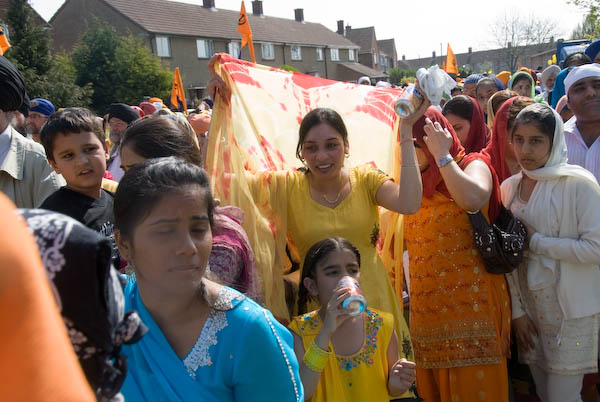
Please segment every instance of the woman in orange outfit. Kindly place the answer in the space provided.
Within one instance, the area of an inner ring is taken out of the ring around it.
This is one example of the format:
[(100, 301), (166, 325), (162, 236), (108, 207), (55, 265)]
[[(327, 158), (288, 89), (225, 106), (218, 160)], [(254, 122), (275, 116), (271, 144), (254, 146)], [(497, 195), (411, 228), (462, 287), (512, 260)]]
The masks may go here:
[(413, 134), (416, 140), (418, 157), (423, 183), (423, 202), (417, 214), (405, 216), (405, 236), (410, 262), (410, 327), (417, 366), (417, 386), (420, 395), (428, 402), (508, 401), (508, 385), (506, 359), (508, 353), (510, 318), (510, 302), (504, 275), (494, 275), (487, 272), (473, 240), (472, 228), (466, 212), (481, 210), (493, 218), (497, 215), (500, 199), (498, 181), (487, 159), (474, 152), (467, 157), (451, 126), (439, 112), (430, 108), (422, 120), (414, 125)]

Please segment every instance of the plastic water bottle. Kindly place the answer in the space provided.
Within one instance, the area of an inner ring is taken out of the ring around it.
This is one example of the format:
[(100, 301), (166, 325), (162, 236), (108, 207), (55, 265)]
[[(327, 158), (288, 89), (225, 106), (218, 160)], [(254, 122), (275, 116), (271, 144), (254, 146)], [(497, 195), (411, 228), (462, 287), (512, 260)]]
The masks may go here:
[(350, 296), (342, 302), (342, 308), (347, 310), (348, 314), (352, 316), (356, 316), (361, 314), (366, 308), (367, 304), (366, 300), (361, 291), (358, 282), (354, 279), (348, 276), (343, 276), (338, 283), (338, 287), (342, 287), (350, 289)]
[(410, 117), (420, 107), (424, 100), (423, 96), (419, 90), (413, 85), (409, 85), (402, 94), (396, 101), (394, 105), (394, 109), (397, 115), (403, 118)]

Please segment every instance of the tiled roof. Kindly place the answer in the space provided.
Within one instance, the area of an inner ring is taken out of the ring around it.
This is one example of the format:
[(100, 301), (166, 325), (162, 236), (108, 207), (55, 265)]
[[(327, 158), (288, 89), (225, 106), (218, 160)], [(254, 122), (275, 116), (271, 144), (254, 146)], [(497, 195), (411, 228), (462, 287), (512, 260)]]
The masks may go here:
[[(221, 38), (241, 38), (236, 28), (240, 11), (234, 11), (222, 9), (210, 9), (197, 5), (164, 0), (102, 0), (149, 32), (176, 35)], [(265, 16), (261, 17), (253, 15), (247, 8), (248, 19), (252, 30), (254, 41), (260, 41), (294, 43), (307, 45), (336, 46), (352, 48), (357, 48), (356, 44), (318, 23), (298, 22), (293, 19), (288, 19)], [(290, 9), (290, 15), (294, 10)]]
[(395, 41), (394, 39), (389, 39), (385, 40), (377, 40), (378, 50), (381, 52), (385, 54), (390, 57), (394, 57)]
[(346, 38), (355, 43), (361, 47), (360, 52), (364, 52), (371, 53), (373, 41), (375, 37), (375, 27), (367, 27), (365, 28), (352, 28), (346, 31)]
[(371, 68), (362, 64), (354, 62), (341, 62), (338, 66), (347, 68), (362, 75), (367, 76), (371, 78), (379, 78), (388, 77), (388, 74)]

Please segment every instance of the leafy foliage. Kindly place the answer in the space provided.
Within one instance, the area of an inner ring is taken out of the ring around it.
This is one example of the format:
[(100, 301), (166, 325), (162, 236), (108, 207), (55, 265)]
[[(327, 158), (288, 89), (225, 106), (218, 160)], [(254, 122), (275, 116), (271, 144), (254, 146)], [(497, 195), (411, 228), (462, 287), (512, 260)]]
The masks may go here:
[(388, 70), (389, 80), (392, 85), (400, 85), (403, 83), (403, 79), (407, 77), (416, 77), (416, 69), (408, 69), (392, 68)]
[(95, 89), (92, 98), (92, 108), (99, 113), (103, 113), (112, 102), (121, 102), (129, 104), (137, 104), (141, 102), (144, 96), (156, 96), (166, 100), (169, 96), (173, 77), (171, 71), (162, 65), (159, 57), (152, 54), (149, 49), (140, 39), (130, 35), (122, 37), (111, 26), (96, 24), (87, 31), (75, 47), (72, 55), (78, 84), (83, 85), (89, 84)]
[(300, 71), (296, 68), (292, 66), (285, 64), (279, 67), (279, 68), (283, 70), (294, 72), (298, 72)]
[(75, 84), (75, 70), (68, 55), (52, 55), (50, 51), (51, 40), (50, 35), (46, 27), (38, 25), (31, 8), (26, 0), (11, 0), (7, 14), (11, 47), (5, 55), (20, 71), (25, 81), (28, 94), (30, 98), (42, 97), (51, 101), (56, 107), (83, 106), (89, 105), (92, 90), (90, 86), (80, 87)]
[(576, 27), (571, 36), (572, 39), (587, 39), (592, 40), (600, 37), (600, 1), (596, 0), (571, 0), (568, 2), (588, 11), (587, 14), (581, 23)]

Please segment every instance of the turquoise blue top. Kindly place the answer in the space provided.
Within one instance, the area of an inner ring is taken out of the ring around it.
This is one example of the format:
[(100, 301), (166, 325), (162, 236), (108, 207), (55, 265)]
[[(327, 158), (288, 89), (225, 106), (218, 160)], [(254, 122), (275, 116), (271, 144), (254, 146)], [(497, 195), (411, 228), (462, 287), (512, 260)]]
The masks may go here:
[(123, 353), (127, 356), (128, 373), (121, 391), (127, 401), (172, 401), (235, 402), (304, 401), (304, 395), (299, 373), (299, 366), (293, 350), (293, 338), (289, 331), (275, 320), (271, 313), (232, 288), (224, 287), (213, 304), (213, 308), (195, 345), (183, 360), (179, 358), (142, 302), (139, 293), (137, 284), (134, 280), (129, 282), (125, 290), (126, 311), (136, 309), (149, 331), (137, 344), (124, 346)]

